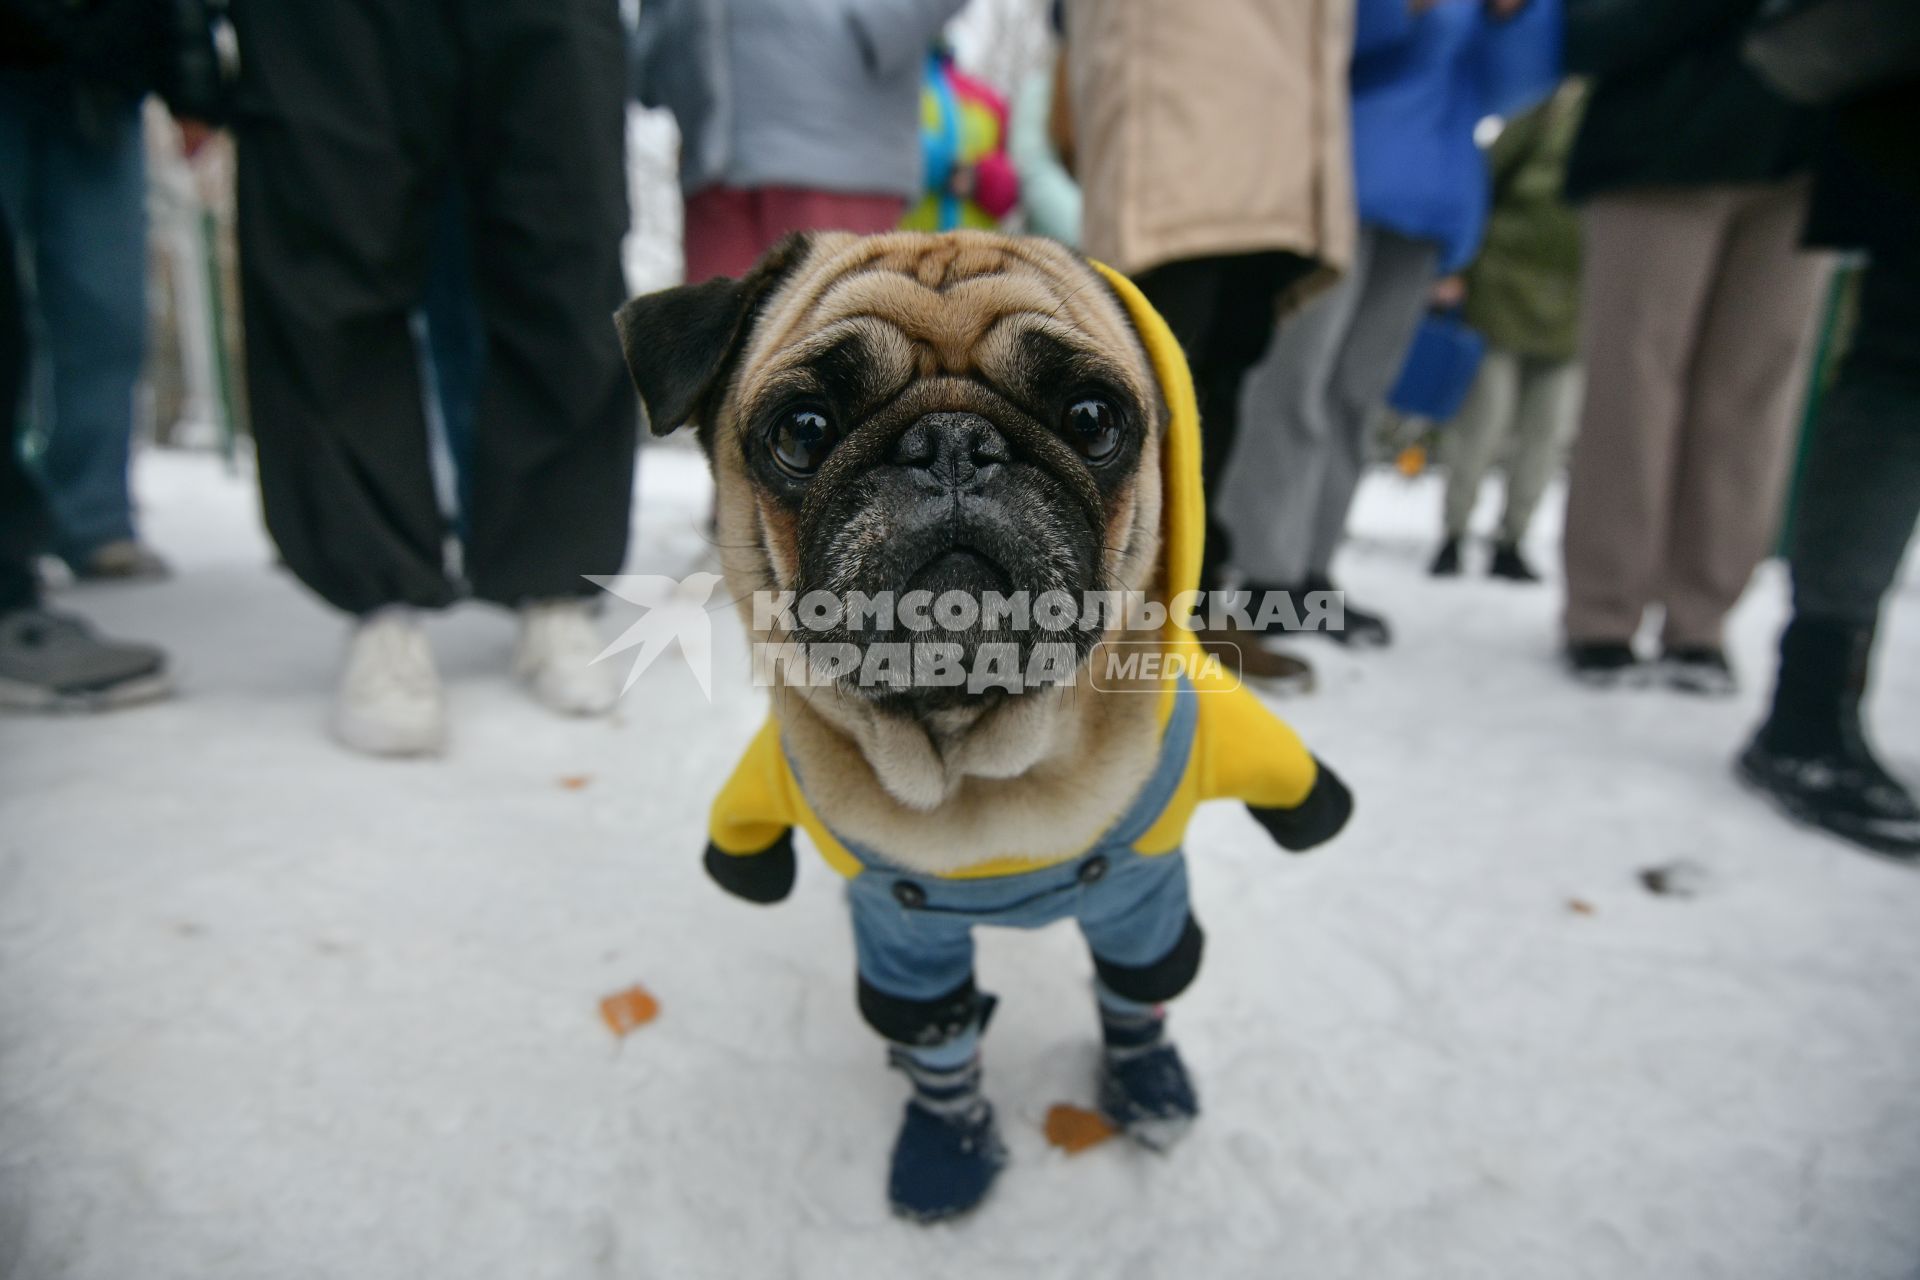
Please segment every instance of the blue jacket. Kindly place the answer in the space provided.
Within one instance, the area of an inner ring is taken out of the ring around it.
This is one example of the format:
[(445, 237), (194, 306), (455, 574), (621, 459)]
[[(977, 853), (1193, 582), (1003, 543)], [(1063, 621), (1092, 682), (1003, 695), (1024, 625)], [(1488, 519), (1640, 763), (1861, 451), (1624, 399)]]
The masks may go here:
[(1483, 0), (1437, 0), (1429, 10), (1415, 16), (1406, 0), (1359, 0), (1351, 81), (1356, 193), (1360, 220), (1441, 245), (1441, 272), (1457, 271), (1474, 257), (1486, 224), (1491, 186), (1484, 157), (1474, 142), (1475, 127), (1484, 117), (1513, 115), (1549, 95), (1561, 77), (1561, 0), (1533, 0), (1515, 17), (1502, 23), (1488, 17)]

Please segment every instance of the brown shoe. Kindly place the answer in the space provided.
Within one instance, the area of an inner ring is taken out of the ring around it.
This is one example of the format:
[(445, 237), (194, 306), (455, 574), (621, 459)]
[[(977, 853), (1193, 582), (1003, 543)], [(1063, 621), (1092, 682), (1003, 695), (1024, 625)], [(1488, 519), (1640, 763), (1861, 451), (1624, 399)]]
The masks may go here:
[(1220, 660), (1228, 672), (1247, 680), (1259, 680), (1268, 691), (1290, 694), (1310, 693), (1316, 687), (1312, 668), (1299, 658), (1264, 648), (1255, 633), (1228, 629), (1200, 630), (1196, 638), (1204, 651)]

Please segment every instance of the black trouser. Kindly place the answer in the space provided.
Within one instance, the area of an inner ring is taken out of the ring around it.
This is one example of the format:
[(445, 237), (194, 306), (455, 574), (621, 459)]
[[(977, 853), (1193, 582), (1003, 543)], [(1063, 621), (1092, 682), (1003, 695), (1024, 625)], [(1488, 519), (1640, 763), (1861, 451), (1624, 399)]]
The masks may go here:
[(1862, 280), (1860, 315), (1853, 346), (1825, 400), (1806, 457), (1789, 555), (1794, 591), (1794, 615), (1780, 642), (1781, 660), (1770, 714), (1761, 738), (1774, 751), (1818, 755), (1859, 743), (1859, 701), (1864, 694), (1877, 616), (1920, 515), (1920, 246), (1905, 244), (1876, 253)]
[(1218, 587), (1221, 573), (1230, 558), (1229, 533), (1214, 513), (1220, 485), (1238, 434), (1241, 388), (1248, 371), (1263, 357), (1273, 337), (1280, 295), (1314, 268), (1312, 261), (1290, 253), (1270, 252), (1179, 260), (1149, 269), (1137, 276), (1137, 286), (1168, 324), (1186, 354), (1194, 378), (1202, 439), (1202, 478), (1207, 507), (1201, 587)]
[(424, 295), (429, 244), (443, 192), (457, 180), (470, 211), (472, 280), (488, 343), (476, 414), (464, 565), (475, 596), (507, 604), (591, 591), (581, 574), (618, 572), (626, 545), (638, 415), (609, 318), (624, 296), (618, 249), (628, 223), (624, 155), (624, 43), (615, 0), (235, 0), (244, 75), (236, 124), (239, 147), (238, 203), (251, 405), (267, 524), (290, 568), (329, 603), (359, 614), (390, 603), (442, 606), (457, 594), (443, 569), (443, 522), (435, 500), (419, 364), (407, 322)]
[(47, 512), (39, 487), (25, 468), (21, 454), (21, 417), (19, 411), (27, 366), (27, 337), (12, 236), (4, 214), (0, 212), (0, 613), (34, 605), (39, 598), (33, 558), (44, 549), (49, 527)]
[(1790, 552), (1796, 612), (1838, 618), (1859, 625), (1872, 625), (1920, 515), (1920, 245), (1876, 254), (1862, 278), (1859, 319), (1853, 346), (1826, 397), (1805, 461)]

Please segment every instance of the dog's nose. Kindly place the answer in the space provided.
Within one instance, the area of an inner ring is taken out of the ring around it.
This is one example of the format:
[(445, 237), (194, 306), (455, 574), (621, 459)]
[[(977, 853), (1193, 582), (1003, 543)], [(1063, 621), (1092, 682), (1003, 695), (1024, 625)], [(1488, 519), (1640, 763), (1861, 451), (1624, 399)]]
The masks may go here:
[(980, 474), (1012, 458), (1007, 440), (990, 421), (981, 415), (964, 412), (941, 412), (922, 416), (900, 437), (894, 449), (893, 462), (925, 472), (945, 486), (958, 486), (979, 478)]

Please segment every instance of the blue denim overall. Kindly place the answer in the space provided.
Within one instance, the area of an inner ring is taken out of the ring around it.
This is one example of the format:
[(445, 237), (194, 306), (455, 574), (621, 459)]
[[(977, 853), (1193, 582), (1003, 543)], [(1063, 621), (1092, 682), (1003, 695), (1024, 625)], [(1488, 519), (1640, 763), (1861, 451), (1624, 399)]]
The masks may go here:
[(972, 930), (975, 924), (1032, 929), (1072, 916), (1078, 923), (1096, 960), (1130, 968), (1153, 965), (1171, 952), (1187, 927), (1189, 900), (1186, 867), (1182, 850), (1143, 857), (1132, 846), (1158, 819), (1178, 787), (1188, 763), (1195, 732), (1197, 697), (1189, 682), (1181, 680), (1155, 769), (1127, 810), (1083, 855), (1033, 871), (987, 878), (943, 878), (900, 868), (874, 851), (842, 837), (841, 842), (864, 869), (847, 884), (860, 974), (869, 985), (899, 1000), (932, 1000), (954, 990), (972, 978), (974, 953)]

